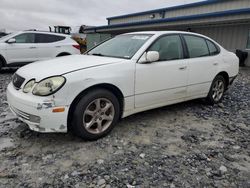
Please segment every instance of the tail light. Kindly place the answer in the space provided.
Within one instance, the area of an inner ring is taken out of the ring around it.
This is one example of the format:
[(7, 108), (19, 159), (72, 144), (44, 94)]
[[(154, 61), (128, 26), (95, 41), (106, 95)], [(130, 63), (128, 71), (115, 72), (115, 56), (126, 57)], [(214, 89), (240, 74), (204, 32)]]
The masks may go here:
[(80, 50), (80, 45), (72, 45), (73, 47), (79, 50)]

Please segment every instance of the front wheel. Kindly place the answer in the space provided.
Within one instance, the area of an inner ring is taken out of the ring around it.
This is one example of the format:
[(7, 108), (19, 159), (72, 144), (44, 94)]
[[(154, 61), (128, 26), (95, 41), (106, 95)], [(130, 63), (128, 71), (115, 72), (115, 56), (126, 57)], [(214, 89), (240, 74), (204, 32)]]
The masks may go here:
[(75, 108), (73, 116), (73, 120), (72, 127), (75, 134), (82, 138), (86, 140), (96, 140), (106, 135), (113, 129), (119, 118), (120, 112), (119, 102), (115, 95), (109, 91), (104, 89), (98, 89), (87, 92), (78, 103)]
[(222, 99), (226, 88), (225, 80), (223, 76), (219, 75), (217, 76), (216, 76), (212, 83), (209, 93), (207, 97), (207, 100), (209, 104), (217, 104), (217, 103), (221, 102)]

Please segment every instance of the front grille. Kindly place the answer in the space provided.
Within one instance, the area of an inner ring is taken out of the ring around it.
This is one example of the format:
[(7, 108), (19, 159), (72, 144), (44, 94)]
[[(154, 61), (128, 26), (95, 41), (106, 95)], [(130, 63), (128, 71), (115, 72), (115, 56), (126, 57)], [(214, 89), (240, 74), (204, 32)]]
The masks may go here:
[(19, 117), (23, 118), (25, 120), (30, 121), (30, 122), (39, 124), (41, 119), (39, 118), (41, 117), (30, 114), (24, 112), (12, 106), (10, 106), (10, 109)]
[(17, 74), (14, 74), (12, 81), (14, 86), (16, 89), (20, 89), (25, 80), (25, 79)]

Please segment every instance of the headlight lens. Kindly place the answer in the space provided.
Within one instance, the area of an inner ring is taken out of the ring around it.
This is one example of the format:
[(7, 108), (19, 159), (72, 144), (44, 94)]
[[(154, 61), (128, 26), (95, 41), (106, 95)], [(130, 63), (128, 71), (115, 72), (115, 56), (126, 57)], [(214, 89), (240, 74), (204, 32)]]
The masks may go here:
[(43, 96), (47, 96), (52, 94), (59, 90), (64, 84), (66, 81), (66, 79), (62, 76), (57, 76), (53, 77), (47, 78), (39, 82), (35, 87), (32, 92), (34, 95)]
[(29, 93), (32, 89), (35, 83), (35, 80), (33, 79), (31, 80), (25, 84), (24, 88), (23, 89), (24, 94), (25, 93)]

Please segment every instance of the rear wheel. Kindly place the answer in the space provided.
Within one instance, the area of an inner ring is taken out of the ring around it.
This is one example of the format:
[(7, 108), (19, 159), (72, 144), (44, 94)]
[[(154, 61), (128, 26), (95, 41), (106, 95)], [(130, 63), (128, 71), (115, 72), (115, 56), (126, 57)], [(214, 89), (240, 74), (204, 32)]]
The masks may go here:
[(71, 55), (71, 54), (65, 52), (65, 53), (58, 54), (56, 57), (59, 57)]
[(120, 111), (119, 102), (114, 94), (107, 90), (103, 89), (96, 89), (98, 90), (93, 90), (89, 92), (80, 100), (76, 106), (74, 111), (73, 116), (72, 128), (75, 134), (86, 140), (96, 140), (106, 135), (113, 129), (119, 118)]
[(0, 72), (2, 68), (3, 67), (3, 63), (1, 59), (0, 60)]
[(222, 99), (225, 91), (226, 90), (226, 86), (225, 82), (226, 84), (224, 77), (220, 75), (219, 75), (217, 76), (216, 76), (212, 83), (209, 93), (207, 97), (207, 99), (208, 103), (212, 104), (216, 104), (220, 102), (221, 102)]

